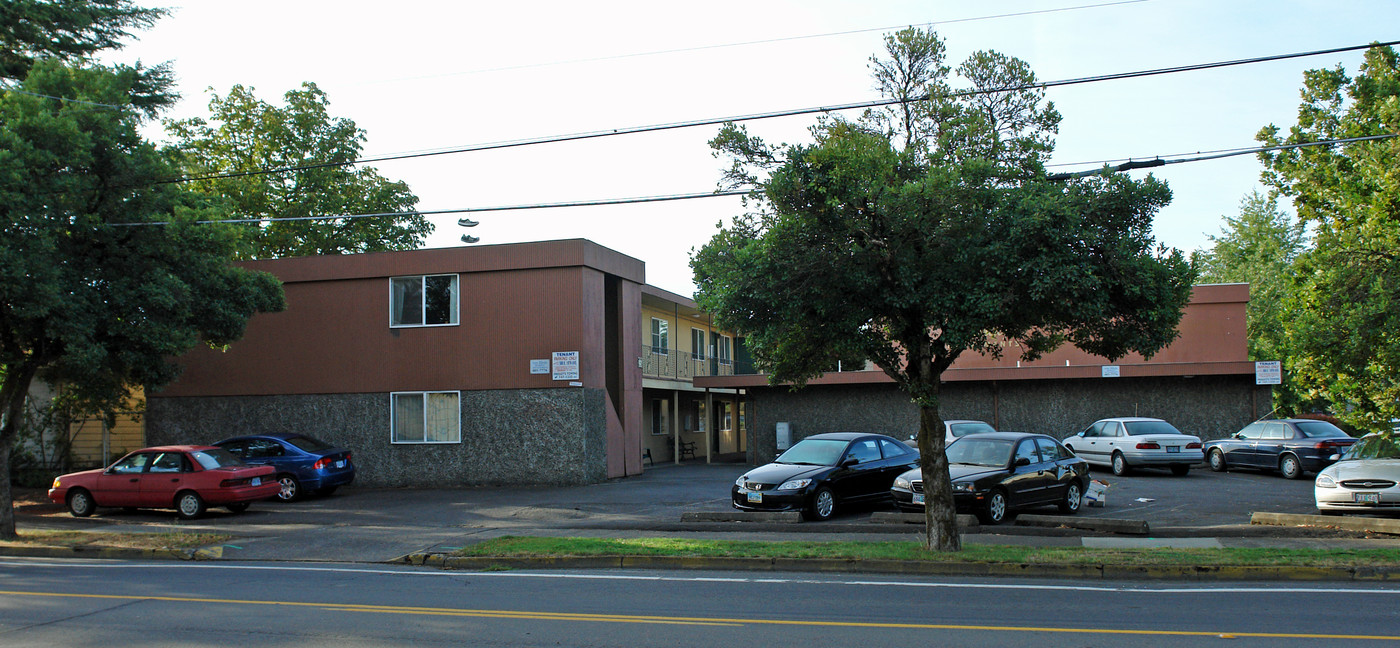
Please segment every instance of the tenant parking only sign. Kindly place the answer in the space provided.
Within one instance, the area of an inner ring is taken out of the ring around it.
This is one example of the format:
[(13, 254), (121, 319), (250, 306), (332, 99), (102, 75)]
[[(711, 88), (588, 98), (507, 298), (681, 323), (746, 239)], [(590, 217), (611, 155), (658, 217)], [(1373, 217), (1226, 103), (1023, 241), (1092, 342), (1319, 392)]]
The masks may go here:
[(554, 352), (552, 355), (552, 379), (557, 381), (566, 380), (579, 380), (579, 352), (575, 351), (569, 351), (567, 352)]
[(1281, 384), (1281, 361), (1259, 361), (1255, 363), (1256, 381), (1256, 385), (1277, 385)]

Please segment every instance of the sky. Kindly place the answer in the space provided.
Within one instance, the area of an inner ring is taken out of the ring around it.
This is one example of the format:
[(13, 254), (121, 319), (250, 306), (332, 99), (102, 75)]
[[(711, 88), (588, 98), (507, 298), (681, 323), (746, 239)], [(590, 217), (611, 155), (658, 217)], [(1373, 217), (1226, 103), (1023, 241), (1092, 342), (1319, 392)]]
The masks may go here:
[[(312, 81), (328, 94), (331, 115), (350, 119), (366, 132), (365, 158), (877, 100), (867, 62), (883, 50), (882, 36), (910, 25), (933, 27), (945, 40), (952, 66), (978, 50), (994, 50), (1027, 61), (1042, 82), (1400, 40), (1400, 3), (1393, 0), (1062, 0), (981, 2), (868, 0), (712, 0), (702, 3), (620, 2), (361, 0), (189, 0), (163, 3), (172, 13), (107, 59), (114, 62), (172, 63), (183, 99), (166, 117), (208, 116), (209, 90), (224, 95), (235, 84), (253, 87), (259, 99), (279, 104), (284, 93)], [(1359, 51), (1192, 72), (1053, 88), (1046, 94), (1063, 116), (1050, 171), (1086, 170), (1099, 162), (1253, 147), (1258, 129), (1272, 123), (1285, 129), (1295, 123), (1304, 70), (1341, 66), (1354, 74), (1363, 56)], [(702, 193), (715, 190), (726, 161), (713, 156), (709, 144), (717, 125), (378, 163), (380, 175), (409, 184), (423, 212)], [(736, 196), (681, 201), (478, 213), (469, 216), (481, 224), (469, 230), (457, 226), (458, 214), (431, 217), (437, 228), (426, 247), (460, 247), (463, 232), (480, 237), (478, 245), (584, 238), (645, 262), (648, 283), (685, 296), (693, 292), (689, 255), (743, 209)], [(1254, 155), (1151, 169), (1172, 188), (1175, 200), (1155, 217), (1156, 240), (1186, 252), (1207, 247), (1250, 192), (1263, 189)], [(814, 115), (747, 121), (749, 132), (770, 142), (805, 143)]]

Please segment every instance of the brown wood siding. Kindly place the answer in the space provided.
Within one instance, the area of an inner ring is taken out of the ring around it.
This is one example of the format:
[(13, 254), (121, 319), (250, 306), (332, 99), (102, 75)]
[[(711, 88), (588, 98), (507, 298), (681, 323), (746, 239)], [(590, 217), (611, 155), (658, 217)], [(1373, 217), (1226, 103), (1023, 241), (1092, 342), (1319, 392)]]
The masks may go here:
[[(580, 351), (582, 383), (590, 387), (602, 387), (601, 341), (602, 273), (592, 268), (569, 266), (462, 273), (462, 260), (474, 257), (457, 248), (445, 257), (433, 251), (368, 255), (382, 261), (378, 275), (339, 280), (283, 281), (288, 307), (283, 313), (258, 315), (250, 321), (245, 337), (225, 350), (198, 349), (181, 358), (183, 376), (154, 397), (388, 392), (401, 390), (549, 388), (564, 386), (547, 375), (529, 374), (530, 359), (549, 359), (553, 351)], [(456, 326), (389, 328), (389, 277), (410, 274), (440, 274), (460, 272), (460, 324)], [(289, 259), (293, 276), (326, 275), (302, 271), (308, 260)], [(341, 257), (317, 259), (331, 265), (354, 264)], [(424, 264), (421, 255), (442, 261), (441, 265)], [(258, 262), (258, 266), (282, 269), (276, 262)], [(639, 284), (623, 281), (635, 292)]]

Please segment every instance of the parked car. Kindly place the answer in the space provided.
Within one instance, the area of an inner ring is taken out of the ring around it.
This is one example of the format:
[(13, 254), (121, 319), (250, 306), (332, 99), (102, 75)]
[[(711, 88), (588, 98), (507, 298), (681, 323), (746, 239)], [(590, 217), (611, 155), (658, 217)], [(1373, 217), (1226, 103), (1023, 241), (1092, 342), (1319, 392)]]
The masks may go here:
[(802, 511), (807, 519), (828, 520), (838, 507), (862, 501), (888, 500), (890, 487), (895, 477), (918, 465), (918, 453), (897, 440), (884, 435), (857, 433), (828, 433), (814, 435), (800, 440), (773, 462), (750, 470), (738, 478), (730, 491), (734, 508), (749, 511)]
[(272, 467), (248, 465), (226, 451), (217, 447), (180, 445), (145, 448), (126, 455), (107, 468), (60, 475), (53, 482), (47, 496), (56, 503), (65, 504), (74, 517), (88, 517), (100, 507), (147, 508), (175, 509), (182, 519), (200, 518), (209, 506), (223, 506), (235, 513), (244, 512), (252, 502), (273, 496), (279, 490)]
[(1187, 475), (1191, 466), (1202, 462), (1204, 458), (1201, 441), (1197, 436), (1184, 434), (1165, 420), (1140, 417), (1123, 417), (1099, 420), (1074, 436), (1066, 439), (1064, 443), (1070, 450), (1090, 464), (1110, 468), (1115, 475), (1124, 475), (1134, 468), (1147, 467), (1167, 467), (1175, 475), (1182, 476)]
[(324, 496), (331, 494), (340, 486), (352, 483), (355, 476), (355, 468), (350, 450), (333, 446), (310, 436), (292, 433), (269, 433), (228, 438), (215, 443), (250, 464), (273, 466), (280, 489), (276, 494), (277, 499), (288, 502), (298, 499), (308, 491)]
[(1355, 439), (1330, 422), (1310, 419), (1286, 419), (1253, 422), (1229, 438), (1205, 441), (1203, 449), (1211, 469), (1218, 472), (1236, 468), (1250, 468), (1276, 470), (1285, 478), (1298, 479), (1308, 472), (1317, 472), (1334, 462), (1331, 457), (1341, 454), (1354, 443)]
[[(950, 444), (956, 439), (966, 435), (997, 431), (994, 427), (987, 423), (977, 420), (956, 420), (944, 420), (945, 438), (945, 445)], [(907, 438), (905, 442), (909, 446), (917, 448), (917, 431)]]
[(1400, 508), (1400, 458), (1400, 448), (1394, 439), (1377, 434), (1368, 434), (1355, 442), (1336, 462), (1320, 471), (1315, 478), (1315, 504), (1322, 515), (1336, 515), (1347, 512), (1395, 511)]
[[(947, 454), (955, 504), (959, 511), (975, 513), (984, 524), (1000, 524), (1010, 510), (1045, 505), (1057, 505), (1062, 513), (1075, 514), (1080, 509), (1089, 478), (1089, 465), (1049, 435), (1014, 432), (991, 432), (962, 437), (947, 447)], [(922, 511), (925, 505), (922, 473), (917, 467), (895, 478), (891, 492), (897, 506), (905, 510)]]

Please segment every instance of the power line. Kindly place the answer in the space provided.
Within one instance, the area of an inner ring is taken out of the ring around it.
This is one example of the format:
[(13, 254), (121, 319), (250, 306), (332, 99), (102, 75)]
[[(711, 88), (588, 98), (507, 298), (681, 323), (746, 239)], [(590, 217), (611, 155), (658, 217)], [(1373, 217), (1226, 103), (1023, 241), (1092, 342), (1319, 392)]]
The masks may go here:
[(814, 39), (902, 29), (909, 27), (928, 27), (961, 23), (1099, 8), (1145, 2), (1149, 0), (1120, 0), (1115, 2), (1008, 13), (883, 27), (784, 37), (720, 44), (706, 45), (576, 59), (478, 69), (465, 71), (382, 80), (372, 83), (388, 83), (400, 81), (415, 81), (547, 67), (629, 59), (649, 56), (674, 54)]
[[(279, 217), (193, 221), (194, 224), (242, 224), (321, 220), (343, 220), (367, 218), (417, 216), (546, 209), (633, 204), (742, 195), (756, 193), (748, 190), (721, 191), (655, 196), (546, 203), (423, 211), (395, 212), (331, 216)], [(1400, 133), (1378, 135), (1242, 149), (1231, 149), (1191, 158), (1168, 160), (1157, 157), (1149, 160), (1131, 161), (1106, 170), (1102, 168), (1085, 171), (1049, 175), (1046, 179), (1054, 181), (1091, 176), (1106, 172), (1116, 172), (1211, 160), (1240, 155), (1319, 146), (1327, 146), (1400, 137)], [(158, 222), (113, 223), (112, 226), (168, 225), (169, 221)]]
[[(207, 180), (226, 179), (374, 163), (565, 142), (723, 124), (730, 122), (740, 122), (861, 109), (932, 99), (929, 94), (911, 99), (882, 99), (851, 103), (661, 124), (489, 143), (431, 151), (365, 158), (344, 162), (329, 162), (247, 171), (212, 174), (161, 181), (155, 184), (171, 184)], [(1051, 88), (1220, 68), (1340, 53), (1399, 44), (1399, 40), (1327, 49), (1171, 67), (1026, 84), (1001, 88), (957, 91), (948, 95), (954, 98), (1006, 92)]]

